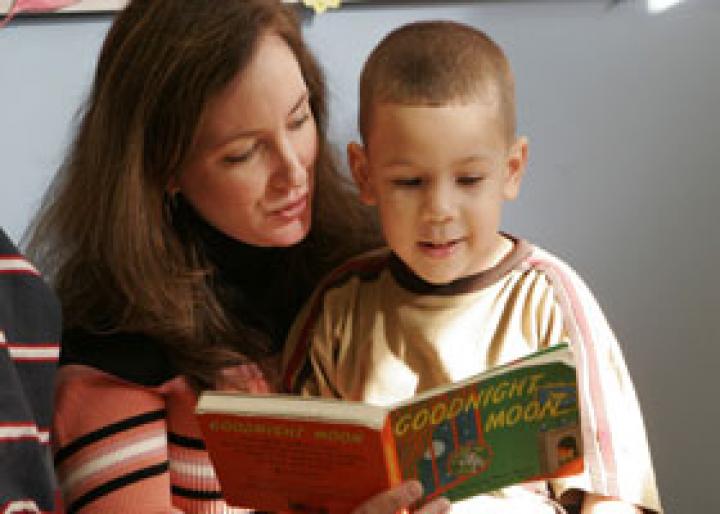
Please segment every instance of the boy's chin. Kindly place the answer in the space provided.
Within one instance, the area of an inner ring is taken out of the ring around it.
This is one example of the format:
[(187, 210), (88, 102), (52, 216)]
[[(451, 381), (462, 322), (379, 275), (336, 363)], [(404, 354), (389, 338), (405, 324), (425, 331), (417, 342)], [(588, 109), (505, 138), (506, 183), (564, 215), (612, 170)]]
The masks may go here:
[(464, 278), (464, 276), (454, 273), (431, 272), (419, 270), (413, 270), (416, 275), (426, 282), (434, 286), (442, 286), (450, 284), (460, 279)]

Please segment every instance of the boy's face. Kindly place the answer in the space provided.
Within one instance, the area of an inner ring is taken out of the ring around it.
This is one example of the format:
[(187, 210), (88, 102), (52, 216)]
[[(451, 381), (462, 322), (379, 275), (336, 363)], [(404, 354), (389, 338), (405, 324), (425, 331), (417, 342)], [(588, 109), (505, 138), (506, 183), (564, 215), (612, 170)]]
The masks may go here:
[(393, 251), (419, 276), (430, 283), (444, 284), (487, 269), (497, 263), (507, 250), (507, 244), (499, 232), (502, 202), (517, 197), (527, 157), (527, 142), (522, 138), (508, 144), (497, 114), (497, 103), (479, 101), (438, 106), (410, 106), (395, 104), (382, 104), (374, 106), (365, 148), (353, 142), (348, 147), (349, 161), (363, 201), (378, 207), (386, 241)]

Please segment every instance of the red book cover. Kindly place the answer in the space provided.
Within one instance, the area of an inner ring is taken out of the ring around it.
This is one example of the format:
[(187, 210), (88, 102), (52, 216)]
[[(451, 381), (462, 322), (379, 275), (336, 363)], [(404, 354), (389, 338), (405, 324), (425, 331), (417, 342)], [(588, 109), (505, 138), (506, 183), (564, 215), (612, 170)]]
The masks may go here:
[(197, 416), (227, 503), (234, 506), (243, 506), (272, 511), (293, 511), (322, 514), (347, 513), (375, 494), (399, 482), (399, 473), (389, 423), (377, 428), (340, 422), (279, 418), (275, 416), (252, 415), (239, 417), (235, 414), (206, 412)]

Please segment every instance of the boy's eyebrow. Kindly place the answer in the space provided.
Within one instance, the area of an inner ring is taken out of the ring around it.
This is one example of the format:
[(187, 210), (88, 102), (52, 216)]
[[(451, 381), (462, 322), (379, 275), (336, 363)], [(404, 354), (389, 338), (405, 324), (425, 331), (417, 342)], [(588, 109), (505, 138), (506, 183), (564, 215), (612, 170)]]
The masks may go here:
[[(480, 153), (476, 153), (455, 160), (452, 164), (454, 166), (459, 166), (467, 164), (471, 164), (477, 162), (486, 162), (492, 160), (490, 155)], [(381, 164), (382, 168), (401, 167), (416, 167), (419, 165), (412, 161), (402, 158), (393, 159)]]
[(406, 167), (417, 166), (414, 162), (404, 159), (394, 159), (387, 162), (381, 163), (382, 168), (401, 167)]
[(492, 160), (489, 155), (480, 153), (476, 153), (456, 160), (453, 164), (456, 165), (460, 165), (473, 163), (478, 161), (483, 162)]

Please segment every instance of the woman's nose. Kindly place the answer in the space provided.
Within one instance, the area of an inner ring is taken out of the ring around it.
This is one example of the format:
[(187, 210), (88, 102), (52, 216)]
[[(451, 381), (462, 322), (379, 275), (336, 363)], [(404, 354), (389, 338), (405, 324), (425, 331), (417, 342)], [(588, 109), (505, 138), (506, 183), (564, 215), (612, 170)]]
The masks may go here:
[(275, 168), (273, 175), (273, 182), (277, 187), (290, 189), (305, 186), (307, 181), (307, 170), (300, 153), (290, 140), (283, 140), (278, 144)]

